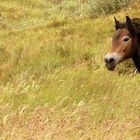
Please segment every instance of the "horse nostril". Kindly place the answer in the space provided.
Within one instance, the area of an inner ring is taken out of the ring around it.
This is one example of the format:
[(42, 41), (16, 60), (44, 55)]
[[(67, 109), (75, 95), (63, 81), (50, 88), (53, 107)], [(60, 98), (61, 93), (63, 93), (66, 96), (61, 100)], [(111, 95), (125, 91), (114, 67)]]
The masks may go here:
[(110, 64), (115, 62), (115, 59), (113, 58), (104, 58), (105, 63), (110, 63)]
[(106, 58), (104, 58), (105, 63), (108, 63), (108, 59)]
[(112, 63), (116, 60), (114, 58), (110, 58), (108, 62), (111, 63)]

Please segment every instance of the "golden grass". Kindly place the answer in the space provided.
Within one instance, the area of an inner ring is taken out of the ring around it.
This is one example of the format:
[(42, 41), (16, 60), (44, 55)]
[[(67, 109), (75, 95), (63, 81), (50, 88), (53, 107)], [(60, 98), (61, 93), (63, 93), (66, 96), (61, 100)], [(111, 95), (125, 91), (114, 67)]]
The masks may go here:
[[(48, 17), (44, 6), (44, 1), (34, 0), (36, 1), (28, 0), (23, 1), (15, 0), (0, 1), (0, 10), (1, 14), (0, 21), (0, 95), (0, 139), (5, 140), (93, 140), (140, 140), (140, 123), (139, 119), (140, 113), (140, 79), (139, 74), (135, 73), (135, 69), (131, 61), (120, 64), (114, 72), (107, 71), (104, 65), (103, 58), (106, 52), (110, 42), (110, 38), (114, 29), (113, 16), (101, 16), (95, 19), (84, 17), (62, 17), (57, 13), (53, 14), (56, 16)], [(132, 5), (114, 15), (123, 20), (125, 15), (129, 15), (133, 17), (139, 17), (140, 13), (138, 0)]]

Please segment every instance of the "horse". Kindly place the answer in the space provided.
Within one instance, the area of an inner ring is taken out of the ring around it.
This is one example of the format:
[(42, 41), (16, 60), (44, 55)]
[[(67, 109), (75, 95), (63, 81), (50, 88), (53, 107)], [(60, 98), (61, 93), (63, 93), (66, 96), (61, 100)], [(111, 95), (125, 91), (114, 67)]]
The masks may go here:
[(115, 23), (115, 31), (112, 37), (112, 41), (111, 46), (108, 52), (105, 56), (104, 58), (105, 64), (108, 70), (113, 71), (114, 71), (116, 66), (120, 63), (127, 59), (131, 58), (132, 59), (137, 70), (140, 74), (140, 19), (138, 18), (134, 18), (132, 19), (128, 16), (126, 16), (126, 20), (124, 23), (120, 23), (116, 18), (117, 17), (114, 17)]

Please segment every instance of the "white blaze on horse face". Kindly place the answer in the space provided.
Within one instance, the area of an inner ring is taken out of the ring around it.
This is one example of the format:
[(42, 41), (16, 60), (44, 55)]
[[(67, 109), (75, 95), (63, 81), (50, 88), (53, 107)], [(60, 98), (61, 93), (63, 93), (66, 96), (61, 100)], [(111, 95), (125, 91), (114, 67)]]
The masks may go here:
[(116, 64), (117, 64), (122, 60), (123, 56), (119, 54), (115, 53), (107, 53), (107, 56), (106, 54), (105, 59), (109, 60), (113, 58), (114, 59)]

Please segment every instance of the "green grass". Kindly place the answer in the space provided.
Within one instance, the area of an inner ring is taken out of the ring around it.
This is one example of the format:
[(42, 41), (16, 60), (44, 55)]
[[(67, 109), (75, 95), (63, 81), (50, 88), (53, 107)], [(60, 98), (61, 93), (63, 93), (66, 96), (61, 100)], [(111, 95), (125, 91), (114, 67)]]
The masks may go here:
[[(138, 140), (140, 137), (140, 125), (139, 121), (140, 111), (140, 79), (139, 74), (134, 73), (135, 69), (131, 61), (120, 64), (114, 72), (108, 72), (104, 65), (103, 58), (107, 51), (114, 28), (113, 15), (104, 16), (103, 15), (93, 19), (86, 13), (86, 9), (80, 10), (83, 15), (75, 13), (74, 7), (78, 4), (73, 1), (64, 1), (62, 5), (56, 1), (49, 2), (41, 0), (26, 0), (22, 1), (18, 0), (4, 0), (0, 2), (0, 11), (1, 15), (0, 20), (0, 95), (0, 139), (5, 140), (15, 140), (19, 139), (24, 140), (31, 139), (44, 140)], [(127, 8), (123, 9), (114, 15), (123, 20), (126, 14), (132, 17), (139, 17), (140, 13), (139, 1), (136, 1)], [(56, 11), (62, 6), (64, 7), (64, 11)], [(68, 8), (73, 6), (73, 8)], [(121, 7), (116, 8), (120, 9)]]

